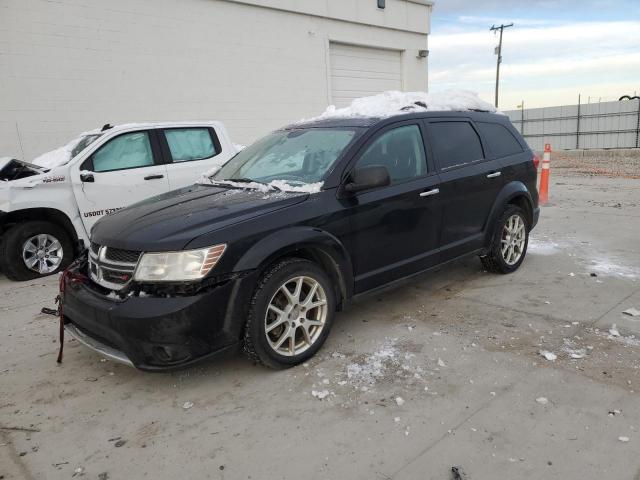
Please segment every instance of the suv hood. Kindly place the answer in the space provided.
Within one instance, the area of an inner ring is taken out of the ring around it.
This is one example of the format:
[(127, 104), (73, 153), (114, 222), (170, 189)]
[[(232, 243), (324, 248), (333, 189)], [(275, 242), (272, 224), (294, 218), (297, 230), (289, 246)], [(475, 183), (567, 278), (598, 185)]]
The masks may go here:
[(101, 245), (137, 251), (163, 251), (182, 250), (190, 241), (199, 236), (304, 201), (309, 195), (305, 193), (271, 192), (214, 186), (193, 185), (151, 198), (125, 208), (115, 213), (105, 216), (95, 224), (91, 232), (91, 241)]

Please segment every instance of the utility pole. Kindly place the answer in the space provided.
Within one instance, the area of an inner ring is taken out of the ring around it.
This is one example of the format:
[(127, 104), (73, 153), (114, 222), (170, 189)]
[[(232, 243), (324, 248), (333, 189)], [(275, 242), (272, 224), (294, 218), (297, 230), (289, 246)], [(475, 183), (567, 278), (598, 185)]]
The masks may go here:
[(498, 101), (500, 65), (502, 60), (501, 52), (502, 46), (503, 30), (506, 28), (511, 27), (515, 24), (512, 23), (508, 24), (502, 24), (498, 26), (493, 25), (489, 30), (496, 32), (500, 30), (499, 43), (495, 50), (495, 54), (497, 55), (496, 84), (495, 89), (495, 107), (498, 108)]

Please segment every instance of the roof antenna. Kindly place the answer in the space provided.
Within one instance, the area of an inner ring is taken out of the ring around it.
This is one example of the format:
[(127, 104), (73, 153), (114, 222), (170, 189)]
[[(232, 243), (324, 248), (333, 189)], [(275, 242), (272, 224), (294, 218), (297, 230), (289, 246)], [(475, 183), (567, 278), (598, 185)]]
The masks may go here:
[(102, 126), (101, 131), (105, 131), (114, 127), (110, 124), (108, 123)]

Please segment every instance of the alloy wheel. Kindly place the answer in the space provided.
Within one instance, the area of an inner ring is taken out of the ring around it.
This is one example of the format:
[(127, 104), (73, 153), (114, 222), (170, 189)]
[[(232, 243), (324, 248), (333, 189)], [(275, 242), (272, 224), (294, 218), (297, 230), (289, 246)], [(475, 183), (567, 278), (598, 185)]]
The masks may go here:
[(281, 285), (270, 300), (265, 317), (265, 333), (270, 347), (277, 353), (284, 356), (294, 356), (304, 352), (312, 346), (320, 336), (326, 324), (328, 309), (326, 292), (319, 282), (309, 276), (298, 276), (287, 280)]
[(43, 275), (52, 273), (61, 265), (63, 258), (63, 248), (61, 242), (55, 237), (49, 234), (38, 234), (27, 239), (23, 244), (22, 253), (23, 260), (27, 268)]
[(515, 265), (523, 255), (526, 241), (526, 226), (522, 216), (515, 214), (508, 218), (503, 227), (501, 239), (501, 251), (502, 257), (506, 264), (510, 266)]

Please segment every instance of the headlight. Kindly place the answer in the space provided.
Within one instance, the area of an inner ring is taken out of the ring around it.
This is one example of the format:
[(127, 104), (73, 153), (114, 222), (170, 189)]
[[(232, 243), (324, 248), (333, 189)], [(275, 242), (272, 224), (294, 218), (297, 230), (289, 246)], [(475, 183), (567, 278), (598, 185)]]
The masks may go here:
[(136, 269), (134, 276), (136, 281), (155, 282), (186, 281), (200, 279), (207, 275), (220, 259), (226, 248), (226, 244), (220, 244), (208, 248), (178, 252), (144, 253)]

